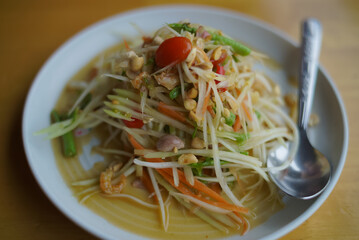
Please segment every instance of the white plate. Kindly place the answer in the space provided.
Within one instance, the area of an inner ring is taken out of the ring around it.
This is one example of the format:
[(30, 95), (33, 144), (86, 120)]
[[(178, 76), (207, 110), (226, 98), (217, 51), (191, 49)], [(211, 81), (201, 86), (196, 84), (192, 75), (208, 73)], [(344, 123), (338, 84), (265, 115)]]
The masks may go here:
[[(50, 199), (66, 216), (85, 229), (98, 237), (108, 239), (144, 239), (143, 237), (127, 232), (112, 225), (80, 204), (65, 184), (57, 168), (50, 142), (45, 140), (41, 137), (34, 137), (32, 133), (49, 125), (49, 114), (67, 81), (83, 66), (91, 59), (103, 50), (118, 42), (118, 38), (112, 33), (119, 32), (129, 36), (138, 35), (130, 23), (134, 22), (149, 33), (166, 24), (185, 19), (220, 29), (225, 33), (250, 45), (279, 62), (284, 67), (284, 71), (273, 71), (272, 76), (277, 79), (285, 92), (291, 90), (284, 77), (296, 74), (297, 64), (297, 43), (281, 32), (268, 25), (238, 13), (225, 10), (199, 6), (184, 5), (176, 6), (172, 5), (152, 8), (146, 8), (120, 14), (97, 23), (79, 33), (62, 45), (48, 60), (36, 77), (28, 95), (23, 116), (23, 137), (25, 148), (29, 163), (35, 177), (45, 193)], [(317, 199), (304, 201), (289, 199), (285, 208), (273, 216), (265, 223), (255, 228), (241, 239), (276, 239), (286, 234), (301, 224), (314, 213), (331, 193), (341, 173), (346, 157), (348, 142), (348, 128), (347, 119), (343, 103), (333, 82), (321, 66), (318, 74), (317, 89), (313, 109), (319, 116), (321, 120), (320, 125), (310, 130), (309, 134), (314, 146), (327, 156), (333, 164), (333, 177), (326, 190)], [(228, 239), (235, 239), (239, 236), (233, 236)]]

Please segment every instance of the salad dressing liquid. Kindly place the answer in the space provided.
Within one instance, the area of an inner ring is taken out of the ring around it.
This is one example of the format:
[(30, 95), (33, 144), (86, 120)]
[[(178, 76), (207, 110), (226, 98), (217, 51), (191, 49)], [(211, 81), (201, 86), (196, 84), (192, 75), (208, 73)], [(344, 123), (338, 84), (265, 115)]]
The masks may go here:
[[(124, 198), (113, 198), (107, 197), (98, 191), (81, 204), (83, 205), (115, 226), (127, 231), (150, 238), (163, 239), (176, 239), (180, 240), (218, 238), (240, 233), (228, 227), (229, 233), (221, 232), (205, 222), (183, 207), (172, 198), (169, 213), (170, 211), (169, 227), (166, 233), (161, 225), (160, 213), (159, 209), (152, 209), (141, 205), (131, 200)], [(83, 153), (83, 147), (87, 144), (95, 137), (100, 140), (105, 140), (108, 136), (108, 130), (106, 126), (102, 125), (81, 138), (75, 137), (78, 153), (76, 157), (70, 158), (63, 157), (60, 140), (56, 139), (52, 140), (53, 149), (59, 171), (62, 176), (64, 181), (72, 191), (74, 196), (80, 201), (85, 194), (78, 194), (90, 187), (99, 191), (99, 184), (92, 185), (86, 187), (72, 186), (73, 182), (95, 178), (99, 179), (99, 175), (107, 166), (112, 161), (118, 159), (111, 155), (104, 154), (104, 162), (96, 162), (91, 169), (87, 170), (84, 169), (78, 157)], [(264, 221), (281, 208), (281, 204), (275, 204), (271, 201), (264, 201), (259, 204), (249, 201), (246, 205), (250, 210), (251, 214), (248, 218), (252, 228)], [(65, 89), (62, 93), (55, 108), (60, 112), (64, 112), (70, 108), (80, 93), (72, 90)], [(131, 183), (135, 176), (128, 177), (126, 186), (123, 192), (132, 195), (150, 203), (154, 203), (152, 199), (148, 199), (148, 192), (143, 189), (133, 187)], [(83, 81), (87, 79), (90, 71), (101, 56), (97, 56), (78, 72), (70, 81)], [(266, 184), (261, 189), (253, 194), (267, 196), (269, 191)], [(119, 45), (105, 51), (105, 56), (123, 47)], [(252, 184), (258, 180), (249, 178), (245, 180), (244, 184)], [(117, 144), (108, 147), (113, 148), (121, 145)], [(164, 195), (164, 200), (168, 197)]]

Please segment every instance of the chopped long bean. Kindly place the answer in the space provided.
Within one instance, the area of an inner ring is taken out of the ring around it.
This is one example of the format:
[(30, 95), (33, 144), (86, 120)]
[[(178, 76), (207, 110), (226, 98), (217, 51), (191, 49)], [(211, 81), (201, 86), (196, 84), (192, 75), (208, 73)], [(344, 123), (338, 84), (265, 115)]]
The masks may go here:
[[(63, 152), (64, 156), (67, 157), (71, 157), (75, 156), (77, 152), (74, 138), (73, 133), (74, 132), (70, 131), (61, 136), (61, 137)], [(51, 113), (52, 116), (54, 121), (56, 122), (60, 122), (62, 120), (57, 112), (58, 111), (53, 110)]]
[[(247, 56), (251, 53), (251, 49), (233, 39), (223, 36), (213, 32), (207, 32), (211, 35), (211, 39), (214, 41), (222, 44), (231, 46), (234, 51), (239, 54), (243, 56)], [(176, 31), (180, 33), (181, 31), (182, 30), (187, 31), (194, 34), (196, 33), (197, 29), (193, 27), (190, 27), (189, 24), (183, 23), (185, 24), (174, 23), (167, 25)]]
[(251, 53), (251, 49), (238, 42), (234, 40), (223, 36), (215, 33), (210, 33), (213, 41), (216, 41), (224, 45), (228, 45), (232, 47), (235, 52), (243, 56), (246, 56), (250, 54)]

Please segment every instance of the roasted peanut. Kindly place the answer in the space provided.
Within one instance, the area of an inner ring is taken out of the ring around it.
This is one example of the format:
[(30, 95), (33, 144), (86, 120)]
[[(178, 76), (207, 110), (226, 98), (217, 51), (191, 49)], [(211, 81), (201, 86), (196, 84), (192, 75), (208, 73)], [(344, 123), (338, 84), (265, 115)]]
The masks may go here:
[(192, 99), (197, 97), (198, 93), (197, 89), (193, 88), (192, 88), (187, 92), (186, 96), (187, 98), (191, 98)]
[(192, 140), (191, 144), (191, 148), (192, 147), (196, 149), (203, 149), (205, 146), (204, 140), (200, 139), (202, 138), (196, 137)]
[(141, 70), (144, 64), (144, 59), (145, 58), (136, 56), (130, 59), (130, 67), (131, 71), (132, 71), (136, 72)]
[(197, 102), (193, 99), (187, 99), (184, 101), (184, 105), (185, 109), (186, 109), (190, 111), (196, 108)]
[(212, 58), (216, 61), (217, 60), (221, 57), (222, 53), (222, 46), (217, 46), (219, 47), (215, 48), (212, 54)]
[(178, 163), (184, 165), (185, 165), (193, 163), (197, 163), (198, 161), (197, 157), (193, 154), (182, 154), (178, 159)]

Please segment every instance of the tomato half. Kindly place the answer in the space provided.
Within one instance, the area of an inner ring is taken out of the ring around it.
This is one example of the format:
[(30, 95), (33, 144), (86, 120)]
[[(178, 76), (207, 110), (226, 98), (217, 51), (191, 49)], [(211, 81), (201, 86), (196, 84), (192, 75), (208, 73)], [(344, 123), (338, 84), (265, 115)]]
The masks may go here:
[(142, 120), (134, 118), (131, 118), (135, 121), (132, 121), (122, 120), (125, 125), (129, 128), (141, 128), (144, 124)]
[(188, 38), (184, 37), (175, 37), (167, 39), (166, 40), (162, 42), (158, 49), (157, 48), (155, 59), (157, 67), (158, 66), (162, 68), (169, 65), (170, 64), (176, 64), (185, 60), (190, 52), (192, 48), (192, 46), (191, 42)]

